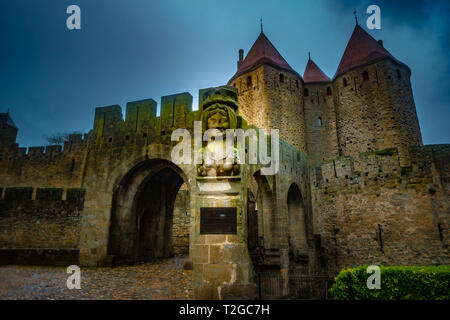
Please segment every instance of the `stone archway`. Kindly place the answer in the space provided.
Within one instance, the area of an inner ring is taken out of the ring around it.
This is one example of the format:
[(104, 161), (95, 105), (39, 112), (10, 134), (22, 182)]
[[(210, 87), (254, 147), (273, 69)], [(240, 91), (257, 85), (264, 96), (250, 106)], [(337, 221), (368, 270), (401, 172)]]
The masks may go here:
[[(248, 187), (247, 192), (247, 244), (250, 255), (253, 261), (258, 254), (259, 239), (258, 232), (258, 214), (256, 200), (255, 191)], [(252, 262), (255, 264), (255, 261)]]
[(279, 223), (275, 213), (275, 206), (274, 202), (275, 200), (268, 180), (266, 176), (262, 175), (260, 171), (257, 171), (253, 176), (257, 184), (256, 203), (256, 209), (258, 212), (258, 235), (262, 240), (264, 248), (269, 249), (277, 247), (279, 234)]
[[(152, 159), (144, 161), (133, 168), (125, 175), (114, 192), (111, 213), (111, 220), (108, 247), (108, 255), (113, 260), (112, 264), (133, 263), (139, 261), (147, 261), (160, 258), (166, 258), (174, 255), (172, 239), (174, 228), (174, 210), (177, 222), (175, 232), (179, 235), (189, 236), (189, 217), (180, 220), (178, 216), (187, 215), (189, 211), (188, 208), (175, 208), (176, 204), (184, 204), (189, 206), (189, 199), (179, 200), (181, 186), (185, 185), (184, 192), (189, 192), (189, 188), (186, 182), (187, 180), (182, 170), (170, 161), (159, 159)], [(182, 243), (190, 243), (186, 240)]]
[(300, 189), (297, 184), (293, 183), (290, 187), (288, 191), (287, 199), (288, 217), (288, 230), (290, 256), (291, 254), (295, 260), (300, 256), (307, 254), (306, 222), (305, 215), (305, 211), (303, 199)]
[(289, 255), (289, 289), (291, 297), (302, 298), (308, 297), (307, 293), (311, 288), (311, 284), (307, 282), (309, 273), (309, 262), (308, 249), (305, 208), (300, 189), (297, 184), (292, 183), (288, 191), (287, 198), (288, 220), (288, 233)]

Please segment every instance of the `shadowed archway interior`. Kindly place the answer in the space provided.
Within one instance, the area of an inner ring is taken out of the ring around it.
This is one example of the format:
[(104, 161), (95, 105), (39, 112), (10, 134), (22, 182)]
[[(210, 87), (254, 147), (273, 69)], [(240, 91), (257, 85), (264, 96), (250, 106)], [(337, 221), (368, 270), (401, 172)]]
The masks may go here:
[(257, 187), (256, 194), (256, 201), (255, 203), (258, 214), (258, 236), (263, 239), (263, 243), (264, 249), (269, 249), (275, 248), (278, 242), (279, 232), (279, 226), (276, 215), (274, 213), (274, 197), (268, 180), (266, 176), (262, 175), (259, 169), (253, 176), (256, 182)]
[[(178, 193), (185, 181), (183, 172), (174, 164), (165, 160), (149, 160), (136, 166), (123, 178), (114, 195), (112, 211), (108, 251), (108, 255), (113, 257), (114, 264), (131, 263), (169, 257), (173, 256), (172, 236), (174, 213), (174, 208)], [(180, 210), (186, 212), (188, 210)]]
[(291, 258), (295, 261), (297, 261), (307, 254), (307, 246), (306, 229), (305, 212), (303, 198), (301, 194), (300, 189), (295, 183), (290, 186), (287, 197), (288, 217), (289, 221), (288, 225), (289, 235), (289, 251)]

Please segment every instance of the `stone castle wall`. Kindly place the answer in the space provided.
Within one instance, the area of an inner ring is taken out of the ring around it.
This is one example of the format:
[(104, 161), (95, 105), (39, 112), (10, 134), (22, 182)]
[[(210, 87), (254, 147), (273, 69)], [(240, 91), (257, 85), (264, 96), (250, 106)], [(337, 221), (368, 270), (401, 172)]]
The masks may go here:
[(75, 134), (70, 136), (63, 150), (61, 146), (56, 146), (20, 148), (15, 144), (1, 150), (0, 169), (0, 236), (0, 264), (66, 264), (78, 263), (79, 247), (80, 224), (84, 203), (84, 192), (82, 188), (87, 153), (86, 140), (80, 135)]
[(303, 94), (306, 124), (307, 153), (311, 164), (318, 164), (330, 159), (336, 158), (339, 154), (336, 130), (336, 115), (335, 111), (332, 84), (330, 83), (319, 83), (315, 84), (305, 84), (305, 88)]
[[(118, 175), (126, 173), (139, 158), (142, 162), (147, 156), (170, 160), (170, 147), (178, 142), (171, 142), (171, 133), (177, 127), (193, 129), (193, 121), (198, 118), (198, 111), (191, 112), (192, 96), (187, 93), (162, 97), (161, 102), (161, 117), (156, 117), (156, 101), (149, 99), (127, 103), (127, 113), (124, 121), (121, 107), (117, 105), (96, 108), (93, 130), (84, 138), (80, 135), (71, 135), (64, 146), (46, 146), (19, 148), (13, 145), (2, 149), (0, 163), (0, 189), (4, 193), (1, 199), (3, 236), (2, 246), (15, 254), (2, 252), (9, 258), (20, 257), (33, 261), (48, 261), (52, 264), (51, 257), (65, 261), (78, 261), (78, 251), (82, 259), (97, 262), (86, 262), (94, 265), (101, 262), (106, 252), (112, 201), (112, 188)], [(86, 193), (83, 210), (78, 210), (75, 216), (66, 197), (70, 197), (72, 188), (84, 188)], [(186, 222), (183, 218), (183, 223), (174, 228), (173, 233), (176, 253), (186, 253)], [(8, 204), (15, 188), (25, 188), (27, 194), (22, 203)], [(58, 201), (43, 201), (41, 190), (61, 190), (62, 196)], [(177, 205), (174, 218), (178, 222), (182, 212), (186, 215), (186, 209), (181, 207), (187, 203), (183, 197)], [(54, 251), (49, 255), (37, 253), (36, 248), (46, 248), (46, 252)], [(75, 249), (68, 255), (64, 255), (59, 250)]]
[[(92, 178), (86, 180), (84, 185), (87, 191), (86, 196), (85, 218), (81, 222), (80, 262), (84, 264), (93, 265), (101, 263), (108, 254), (109, 230), (108, 226), (112, 223), (111, 208), (118, 205), (123, 201), (115, 203), (114, 196), (119, 188), (130, 188), (137, 191), (143, 181), (137, 178), (138, 184), (126, 185), (127, 175), (137, 171), (136, 176), (140, 175), (138, 166), (152, 159), (159, 159), (167, 163), (171, 161), (171, 148), (179, 142), (171, 142), (171, 133), (178, 128), (185, 128), (192, 132), (195, 120), (199, 118), (199, 111), (191, 111), (192, 105), (192, 96), (188, 93), (161, 97), (161, 116), (156, 117), (156, 102), (150, 99), (127, 103), (125, 122), (123, 118), (120, 106), (111, 106), (96, 109), (96, 113), (93, 130), (88, 144), (89, 152), (86, 168), (86, 176)], [(175, 227), (172, 231), (172, 240), (177, 253), (185, 252), (185, 226)], [(190, 216), (190, 205), (185, 209), (178, 210), (176, 203), (173, 221), (178, 221), (180, 217), (177, 213), (188, 211)], [(191, 167), (181, 165), (185, 181), (190, 177)], [(123, 211), (129, 213), (133, 210), (131, 201)], [(167, 182), (164, 187), (172, 188), (171, 183)], [(147, 174), (151, 174), (152, 167), (149, 170)], [(131, 241), (129, 238), (123, 241)]]
[[(80, 218), (84, 203), (84, 189), (38, 188), (20, 187), (18, 188), (5, 188), (0, 199), (0, 247), (2, 251), (0, 258), (0, 264), (17, 263), (39, 264), (56, 260), (76, 262), (78, 257), (80, 226)], [(49, 248), (51, 252), (50, 256), (56, 255), (52, 258), (47, 256)]]
[[(356, 68), (337, 77), (333, 82), (335, 95), (337, 126), (337, 132), (340, 155), (352, 155), (355, 159), (355, 165), (358, 166), (358, 153), (369, 150), (380, 150), (395, 147), (399, 149), (401, 165), (408, 165), (408, 146), (422, 145), (422, 141), (410, 84), (410, 72), (408, 68), (389, 59), (385, 59), (369, 65)], [(367, 72), (365, 79), (363, 73)]]
[(173, 251), (174, 255), (189, 255), (189, 242), (190, 220), (190, 206), (189, 199), (190, 201), (189, 189), (181, 187), (179, 191), (176, 198), (174, 206), (173, 219), (172, 241)]
[[(229, 85), (237, 88), (239, 94), (238, 98), (239, 108), (239, 113), (243, 118), (247, 120), (248, 124), (267, 130), (270, 126), (269, 109), (268, 91), (264, 83), (265, 72), (264, 65), (256, 69), (238, 77), (232, 81)], [(251, 77), (251, 86), (247, 81), (247, 77)]]
[(0, 161), (0, 187), (41, 187), (74, 188), (81, 187), (84, 177), (84, 171), (87, 152), (86, 143), (87, 139), (82, 139), (81, 135), (71, 135), (65, 144), (64, 151), (60, 145), (54, 146), (47, 146), (29, 147), (28, 149), (15, 147), (2, 149), (2, 158)]
[(234, 79), (229, 83), (238, 89), (239, 97), (239, 113), (248, 123), (267, 130), (280, 129), (280, 137), (298, 149), (308, 154), (311, 163), (316, 164), (339, 156), (349, 155), (355, 157), (355, 167), (359, 166), (358, 153), (366, 151), (398, 147), (401, 165), (409, 165), (408, 147), (423, 145), (411, 87), (409, 68), (388, 58), (371, 64), (353, 69), (339, 76), (330, 83), (306, 84), (296, 75), (263, 65)]
[(344, 268), (360, 265), (429, 265), (450, 264), (448, 249), (449, 239), (448, 216), (450, 209), (448, 179), (449, 181), (450, 145), (410, 148), (412, 166), (401, 166), (396, 148), (364, 153), (360, 156), (360, 170), (355, 170), (352, 157), (343, 157), (314, 168), (311, 174), (312, 196), (315, 224), (315, 233), (320, 234), (328, 271), (333, 274)]
[(199, 114), (197, 111), (192, 111), (192, 96), (188, 93), (161, 97), (161, 116), (156, 117), (156, 102), (150, 99), (132, 102), (127, 103), (125, 121), (123, 119), (121, 106), (116, 105), (96, 108), (94, 123), (93, 136), (91, 142), (91, 149), (95, 143), (95, 149), (104, 148), (109, 151), (120, 150), (124, 147), (138, 149), (153, 143), (161, 143), (171, 145), (171, 137), (172, 131), (178, 128), (185, 128), (189, 130), (193, 130), (194, 120), (198, 120)]
[[(229, 85), (235, 86), (238, 90), (239, 114), (246, 120), (249, 125), (253, 125), (268, 131), (269, 134), (271, 129), (279, 129), (281, 138), (298, 149), (304, 152), (306, 151), (305, 130), (305, 122), (302, 97), (303, 83), (300, 77), (289, 72), (279, 70), (272, 67), (264, 65), (234, 79)], [(251, 85), (248, 85), (248, 78), (251, 77)]]

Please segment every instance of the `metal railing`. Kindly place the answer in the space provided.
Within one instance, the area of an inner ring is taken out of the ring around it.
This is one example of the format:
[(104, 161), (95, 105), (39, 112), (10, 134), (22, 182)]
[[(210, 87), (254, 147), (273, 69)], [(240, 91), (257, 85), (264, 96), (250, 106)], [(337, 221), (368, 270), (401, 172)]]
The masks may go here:
[(278, 273), (270, 273), (260, 272), (256, 274), (259, 288), (259, 299), (262, 300), (290, 299), (295, 300), (327, 300), (332, 299), (328, 291), (334, 281), (333, 277), (319, 275), (311, 276), (292, 274), (289, 277), (289, 282), (285, 284), (285, 279)]

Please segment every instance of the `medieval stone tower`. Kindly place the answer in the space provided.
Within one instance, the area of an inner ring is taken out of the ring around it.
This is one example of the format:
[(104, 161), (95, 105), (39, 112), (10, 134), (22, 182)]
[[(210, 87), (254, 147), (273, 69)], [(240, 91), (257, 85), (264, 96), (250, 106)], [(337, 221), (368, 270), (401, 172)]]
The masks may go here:
[(334, 77), (330, 80), (310, 57), (307, 64), (303, 77), (293, 70), (262, 31), (244, 60), (243, 49), (239, 51), (238, 71), (227, 83), (238, 89), (239, 95), (240, 113), (248, 122), (264, 129), (278, 128), (282, 138), (302, 151), (307, 152), (311, 163), (320, 163), (338, 156), (348, 155), (354, 157), (357, 165), (359, 153), (372, 150), (379, 150), (398, 147), (401, 164), (408, 164), (408, 146), (420, 146), (422, 142), (410, 81), (411, 70), (407, 66), (396, 59), (383, 47), (382, 41), (376, 41), (358, 25), (356, 25)]
[(276, 128), (280, 130), (280, 136), (299, 150), (306, 151), (305, 122), (303, 107), (303, 101), (301, 93), (303, 89), (303, 81), (300, 75), (294, 71), (276, 49), (262, 31), (244, 60), (242, 49), (239, 53), (238, 70), (234, 76), (229, 80), (228, 85), (238, 88), (240, 113), (249, 123), (265, 130)]
[(370, 150), (380, 150), (393, 147), (399, 148), (401, 164), (408, 164), (407, 146), (422, 146), (422, 141), (410, 81), (411, 72), (408, 67), (393, 57), (383, 46), (381, 41), (377, 42), (357, 24), (350, 39), (333, 80), (333, 86), (335, 90), (336, 120), (339, 151), (340, 155), (351, 155), (356, 157), (358, 153)]

